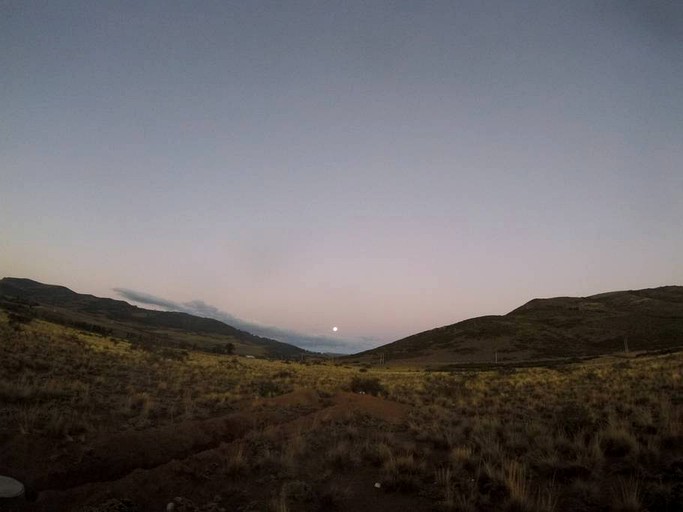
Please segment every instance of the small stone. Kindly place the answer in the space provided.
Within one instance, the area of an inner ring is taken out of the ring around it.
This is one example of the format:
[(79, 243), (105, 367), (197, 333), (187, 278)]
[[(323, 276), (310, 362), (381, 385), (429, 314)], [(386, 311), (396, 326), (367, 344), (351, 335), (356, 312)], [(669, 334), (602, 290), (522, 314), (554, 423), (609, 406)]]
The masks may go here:
[(16, 480), (12, 478), (5, 476), (0, 476), (0, 498), (18, 498), (24, 495), (24, 488), (23, 484)]
[(381, 488), (381, 484), (380, 482), (376, 482), (374, 485), (375, 488)]

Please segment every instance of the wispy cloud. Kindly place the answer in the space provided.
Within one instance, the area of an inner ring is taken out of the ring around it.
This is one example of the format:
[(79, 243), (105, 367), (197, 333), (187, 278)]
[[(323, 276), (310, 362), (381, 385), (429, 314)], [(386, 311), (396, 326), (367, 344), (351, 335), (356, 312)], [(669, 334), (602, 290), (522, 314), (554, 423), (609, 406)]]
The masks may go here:
[(183, 312), (197, 316), (216, 319), (237, 328), (259, 336), (270, 338), (316, 352), (353, 353), (369, 349), (379, 345), (377, 341), (367, 338), (343, 338), (323, 336), (311, 336), (294, 331), (245, 321), (200, 300), (181, 303), (158, 297), (147, 293), (124, 288), (113, 288), (115, 292), (125, 299), (138, 304), (149, 306), (154, 306), (163, 310)]

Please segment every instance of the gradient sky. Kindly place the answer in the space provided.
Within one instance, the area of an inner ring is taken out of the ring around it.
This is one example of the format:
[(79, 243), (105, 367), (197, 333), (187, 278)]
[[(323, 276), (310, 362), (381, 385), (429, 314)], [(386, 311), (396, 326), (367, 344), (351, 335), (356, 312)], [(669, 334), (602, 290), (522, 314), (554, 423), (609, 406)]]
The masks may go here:
[(0, 276), (26, 277), (98, 295), (122, 298), (121, 290), (176, 304), (203, 304), (234, 318), (318, 337), (351, 352), (480, 314), (503, 314), (534, 297), (590, 294), (607, 291), (683, 283), (683, 1), (485, 1), (413, 2), (183, 1), (121, 2), (4, 0), (0, 2)]

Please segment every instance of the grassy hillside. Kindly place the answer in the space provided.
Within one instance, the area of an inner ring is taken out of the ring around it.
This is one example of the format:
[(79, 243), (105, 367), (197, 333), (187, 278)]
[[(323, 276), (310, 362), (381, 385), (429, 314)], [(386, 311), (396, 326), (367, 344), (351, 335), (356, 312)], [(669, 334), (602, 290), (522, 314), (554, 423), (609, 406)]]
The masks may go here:
[(683, 358), (681, 353), (629, 358), (606, 357), (588, 363), (499, 371), (432, 372), (251, 359), (192, 351), (183, 359), (141, 350), (127, 341), (37, 320), (17, 325), (0, 311), (0, 472), (25, 482), (28, 501), (19, 509), (0, 501), (0, 509), (10, 511), (144, 512), (169, 509), (191, 512), (250, 511), (289, 512), (373, 510), (379, 512), (415, 511), (506, 512), (591, 511), (614, 512), (676, 512), (683, 508)]
[(197, 317), (186, 313), (157, 311), (140, 308), (123, 301), (77, 293), (63, 286), (48, 285), (27, 279), (3, 278), (0, 282), (0, 305), (13, 310), (17, 315), (32, 316), (102, 334), (116, 336), (136, 341), (147, 345), (172, 346), (184, 348), (196, 348), (221, 351), (231, 343), (236, 353), (272, 357), (297, 357), (307, 351), (289, 344), (251, 334), (214, 319)]
[(350, 360), (376, 361), (382, 353), (387, 361), (408, 361), (431, 363), (470, 363), (515, 361), (593, 356), (625, 350), (636, 351), (660, 350), (683, 345), (683, 286), (667, 286), (651, 289), (605, 293), (583, 298), (562, 297), (547, 299), (534, 299), (504, 316), (487, 316), (470, 319), (454, 324), (423, 332), (354, 356)]

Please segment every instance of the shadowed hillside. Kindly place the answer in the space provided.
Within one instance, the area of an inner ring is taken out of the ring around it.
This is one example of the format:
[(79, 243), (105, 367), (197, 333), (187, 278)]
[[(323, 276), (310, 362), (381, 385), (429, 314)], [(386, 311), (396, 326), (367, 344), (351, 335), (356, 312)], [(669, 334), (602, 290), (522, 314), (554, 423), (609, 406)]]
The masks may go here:
[(270, 357), (295, 357), (307, 352), (292, 345), (254, 335), (213, 319), (197, 317), (186, 313), (157, 311), (140, 308), (123, 301), (77, 293), (63, 286), (48, 285), (28, 279), (16, 278), (2, 278), (0, 282), (0, 302), (6, 309), (14, 310), (15, 314), (29, 318), (36, 317), (106, 335), (114, 335), (146, 344), (173, 346), (183, 348), (196, 348), (215, 351), (226, 351)]
[(352, 356), (355, 360), (377, 360), (383, 354), (386, 360), (409, 360), (428, 363), (493, 362), (497, 357), (498, 362), (592, 356), (626, 350), (637, 351), (667, 349), (683, 345), (683, 286), (666, 286), (660, 288), (604, 293), (583, 298), (563, 297), (532, 300), (504, 316), (483, 316), (416, 334), (381, 347)]

